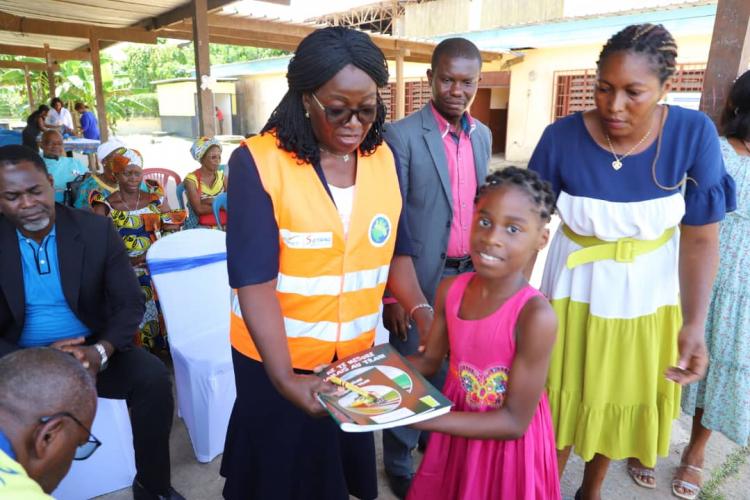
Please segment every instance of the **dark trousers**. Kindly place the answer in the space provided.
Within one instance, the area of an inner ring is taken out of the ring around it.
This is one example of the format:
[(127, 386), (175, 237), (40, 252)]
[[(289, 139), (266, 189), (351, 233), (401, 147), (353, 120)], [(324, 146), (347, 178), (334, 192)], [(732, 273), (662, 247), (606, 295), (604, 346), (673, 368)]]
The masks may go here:
[[(417, 446), (418, 442), (425, 442), (421, 432), (409, 427), (398, 427), (383, 430), (382, 434), (383, 442), (383, 454), (384, 466), (387, 473), (394, 476), (408, 477), (413, 474), (413, 460), (411, 454), (413, 449)], [(416, 327), (412, 324), (409, 329), (406, 340), (401, 340), (398, 335), (390, 334), (389, 342), (400, 354), (407, 356), (416, 353), (419, 345), (419, 339)], [(428, 378), (429, 382), (441, 391), (447, 375), (447, 362), (444, 362), (439, 371), (433, 376)], [(474, 271), (470, 264), (459, 270), (455, 268), (444, 268), (442, 279), (469, 271)]]
[(174, 404), (171, 382), (167, 368), (162, 361), (152, 354), (141, 348), (134, 348), (126, 351), (118, 351), (112, 356), (106, 369), (98, 374), (97, 381), (98, 396), (106, 398), (115, 399), (125, 399), (130, 410), (138, 482), (152, 493), (161, 494), (167, 493), (170, 487), (170, 466), (169, 437), (173, 418)]

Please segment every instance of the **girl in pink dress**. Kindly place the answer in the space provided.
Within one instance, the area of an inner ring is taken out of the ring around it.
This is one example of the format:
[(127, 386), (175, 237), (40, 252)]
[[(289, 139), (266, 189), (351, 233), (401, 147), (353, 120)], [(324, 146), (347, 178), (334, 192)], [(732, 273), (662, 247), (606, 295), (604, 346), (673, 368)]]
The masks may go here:
[(442, 392), (455, 404), (450, 414), (415, 425), (419, 429), (432, 432), (424, 458), (411, 486), (407, 499), (521, 500), (539, 499), (552, 500), (561, 499), (552, 422), (544, 387), (557, 326), (555, 314), (543, 295), (528, 284), (523, 270), (532, 265), (535, 254), (546, 245), (550, 234), (546, 226), (554, 209), (554, 196), (548, 183), (541, 181), (533, 171), (510, 167), (489, 176), (477, 195), (471, 235), (471, 256), (476, 271), (443, 280), (437, 291), (435, 318), (424, 351), (410, 359), (423, 375), (432, 375), (450, 352), (449, 374)]

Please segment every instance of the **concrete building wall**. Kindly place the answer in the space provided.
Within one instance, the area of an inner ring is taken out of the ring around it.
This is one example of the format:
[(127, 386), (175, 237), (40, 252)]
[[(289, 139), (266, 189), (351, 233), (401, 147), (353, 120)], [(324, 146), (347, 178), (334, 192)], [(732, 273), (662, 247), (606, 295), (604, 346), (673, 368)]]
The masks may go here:
[[(527, 51), (523, 61), (511, 67), (511, 80), (509, 101), (506, 158), (512, 161), (525, 161), (529, 159), (545, 127), (552, 122), (555, 72), (576, 70), (593, 69), (602, 45), (596, 45), (540, 49)], [(706, 63), (710, 46), (710, 35), (677, 38), (679, 53), (678, 64)]]
[(241, 127), (244, 134), (253, 133), (258, 133), (266, 123), (272, 112), (281, 100), (288, 89), (285, 74), (272, 74), (270, 75), (258, 75), (242, 77), (237, 81), (238, 100), (243, 108), (241, 115), (243, 119)]
[[(159, 105), (159, 114), (166, 116), (195, 116), (195, 95), (197, 91), (195, 81), (182, 81), (157, 84), (156, 88)], [(213, 90), (215, 94), (235, 94), (235, 85), (233, 81), (226, 82), (217, 82)]]
[(532, 2), (525, 0), (439, 0), (431, 2), (405, 4), (404, 31), (405, 36), (426, 37), (465, 32), (502, 26), (531, 23), (561, 18), (563, 14), (563, 0), (536, 0)]
[(478, 29), (483, 29), (520, 24), (536, 23), (563, 17), (563, 0), (485, 0), (481, 2), (481, 23)]

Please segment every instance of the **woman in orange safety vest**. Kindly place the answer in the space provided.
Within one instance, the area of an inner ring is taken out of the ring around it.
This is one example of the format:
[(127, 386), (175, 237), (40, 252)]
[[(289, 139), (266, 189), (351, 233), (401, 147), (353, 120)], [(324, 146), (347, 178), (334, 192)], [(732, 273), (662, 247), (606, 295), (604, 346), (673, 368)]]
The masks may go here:
[(419, 288), (412, 263), (395, 157), (380, 136), (386, 111), (377, 91), (388, 83), (388, 69), (383, 55), (366, 34), (337, 26), (315, 31), (302, 41), (288, 67), (288, 90), (259, 136), (252, 137), (234, 152), (229, 162), (232, 179), (228, 192), (227, 260), (233, 295), (231, 338), (237, 393), (227, 435), (221, 473), (225, 477), (224, 498), (348, 500), (350, 494), (365, 500), (378, 497), (373, 434), (344, 434), (331, 418), (316, 418), (325, 414), (315, 394), (336, 390), (311, 373), (313, 369), (372, 346), (385, 287), (412, 313), (420, 334), (427, 334), (433, 313)]

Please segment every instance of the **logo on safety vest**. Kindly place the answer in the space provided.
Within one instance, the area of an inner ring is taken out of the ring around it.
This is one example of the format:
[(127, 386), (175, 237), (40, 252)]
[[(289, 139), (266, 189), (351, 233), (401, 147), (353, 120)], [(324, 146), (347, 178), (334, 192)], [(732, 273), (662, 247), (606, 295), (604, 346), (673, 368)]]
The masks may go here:
[(372, 220), (369, 229), (369, 239), (372, 245), (376, 247), (381, 247), (387, 242), (391, 233), (392, 226), (388, 217), (384, 214), (376, 214)]

